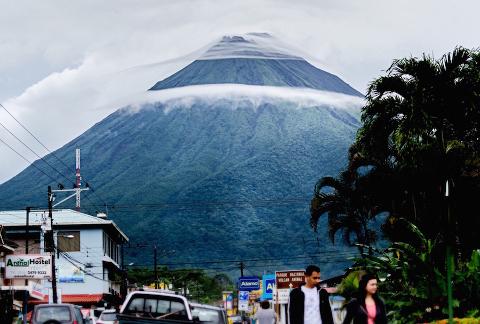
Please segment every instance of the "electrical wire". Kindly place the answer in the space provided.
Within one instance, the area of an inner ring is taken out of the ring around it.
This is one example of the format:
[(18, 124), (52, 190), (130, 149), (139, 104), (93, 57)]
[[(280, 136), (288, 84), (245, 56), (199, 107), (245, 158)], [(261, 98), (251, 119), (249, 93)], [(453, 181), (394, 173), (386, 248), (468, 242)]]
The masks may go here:
[[(0, 103), (0, 105), (18, 124), (36, 140), (45, 150), (53, 156), (59, 161), (66, 167), (68, 168), (71, 166), (69, 166), (53, 152), (46, 147), (39, 139), (37, 136), (36, 136), (25, 126), (7, 110), (5, 106)], [(39, 157), (48, 164), (48, 162), (47, 162), (32, 150), (16, 136), (11, 132), (2, 124), (3, 127), (18, 140), (28, 148), (36, 155)], [(89, 185), (93, 194), (94, 194), (105, 204), (103, 205), (107, 205), (107, 204), (95, 191), (91, 185)], [(52, 168), (58, 172), (60, 175), (61, 173), (52, 166)], [(85, 182), (87, 182), (87, 178), (84, 178)], [(31, 165), (32, 163), (27, 160)], [(67, 179), (66, 177), (67, 181), (72, 181)]]
[(37, 169), (42, 173), (55, 182), (57, 182), (57, 180), (48, 174), (26, 158), (12, 147), (0, 138), (0, 142), (1, 142), (9, 148), (23, 159), (31, 165), (35, 167)]
[[(0, 126), (1, 126), (9, 133), (18, 141), (22, 144), (29, 150), (34, 154), (42, 161), (44, 162), (49, 166), (62, 177), (66, 179), (67, 181), (71, 181), (62, 173), (46, 160), (38, 154), (29, 146), (14, 134), (2, 123), (0, 121)], [(73, 181), (72, 184), (74, 184)]]

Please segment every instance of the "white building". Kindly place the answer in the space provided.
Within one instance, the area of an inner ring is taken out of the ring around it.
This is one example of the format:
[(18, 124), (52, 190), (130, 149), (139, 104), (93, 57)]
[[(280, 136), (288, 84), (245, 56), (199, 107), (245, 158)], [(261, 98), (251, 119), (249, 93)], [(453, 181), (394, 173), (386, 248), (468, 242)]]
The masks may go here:
[[(53, 231), (55, 247), (55, 256), (57, 284), (57, 293), (59, 297), (59, 301), (87, 305), (108, 303), (119, 304), (122, 279), (122, 244), (128, 243), (128, 238), (112, 220), (108, 220), (104, 214), (94, 216), (68, 209), (53, 210)], [(50, 223), (47, 210), (33, 211), (29, 213), (28, 236), (26, 223), (27, 219), (25, 210), (20, 211), (0, 211), (0, 224), (5, 228), (5, 234), (9, 240), (16, 243), (14, 254), (25, 254), (26, 245), (28, 237), (28, 254), (45, 254), (45, 247), (44, 230), (48, 229)], [(39, 284), (44, 295), (43, 299), (35, 302), (48, 302), (49, 292), (51, 296), (51, 280), (36, 280)], [(25, 285), (25, 279), (12, 279), (3, 281), (2, 286), (20, 286)]]

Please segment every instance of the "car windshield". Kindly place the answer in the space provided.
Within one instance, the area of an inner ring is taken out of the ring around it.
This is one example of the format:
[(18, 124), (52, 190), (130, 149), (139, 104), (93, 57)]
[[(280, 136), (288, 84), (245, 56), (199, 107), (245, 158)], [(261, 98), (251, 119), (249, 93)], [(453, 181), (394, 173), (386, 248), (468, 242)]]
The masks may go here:
[(106, 321), (115, 321), (116, 319), (116, 313), (108, 312), (110, 313), (103, 313), (100, 317), (101, 320)]
[(183, 303), (175, 298), (171, 298), (167, 297), (151, 295), (140, 295), (140, 294), (131, 298), (126, 307), (124, 312), (127, 314), (149, 314), (154, 317), (162, 316), (171, 319), (183, 320), (188, 319), (186, 309)]
[(194, 307), (192, 311), (192, 315), (198, 317), (200, 322), (202, 322), (214, 324), (223, 324), (222, 316), (220, 311), (213, 309), (204, 308), (198, 307)]
[(42, 323), (49, 320), (66, 321), (71, 321), (71, 316), (69, 307), (55, 306), (51, 306), (53, 307), (43, 307), (36, 309), (35, 316), (35, 320)]

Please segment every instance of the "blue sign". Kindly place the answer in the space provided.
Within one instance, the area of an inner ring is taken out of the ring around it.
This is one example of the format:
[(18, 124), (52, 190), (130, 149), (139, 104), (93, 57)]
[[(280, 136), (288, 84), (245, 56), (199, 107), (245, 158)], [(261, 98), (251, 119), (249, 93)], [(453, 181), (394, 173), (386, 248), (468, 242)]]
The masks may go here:
[(240, 277), (238, 281), (238, 289), (242, 291), (251, 291), (258, 290), (260, 289), (260, 285), (259, 278), (255, 277)]
[(262, 279), (263, 283), (263, 287), (262, 298), (264, 300), (269, 300), (273, 299), (273, 291), (276, 285), (275, 274), (265, 274)]
[(247, 291), (239, 291), (239, 301), (248, 301), (249, 299), (249, 292)]

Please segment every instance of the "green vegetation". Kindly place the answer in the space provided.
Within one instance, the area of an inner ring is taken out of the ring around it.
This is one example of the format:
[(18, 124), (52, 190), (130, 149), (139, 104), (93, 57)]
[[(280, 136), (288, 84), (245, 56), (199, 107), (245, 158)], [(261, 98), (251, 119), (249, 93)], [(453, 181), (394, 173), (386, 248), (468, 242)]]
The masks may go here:
[[(214, 304), (221, 302), (222, 298), (222, 291), (229, 290), (233, 290), (234, 284), (227, 275), (219, 273), (213, 276), (208, 275), (204, 270), (198, 269), (186, 269), (170, 270), (165, 267), (160, 267), (157, 269), (158, 279), (158, 284), (163, 283), (172, 290), (188, 296), (190, 299), (201, 303)], [(139, 286), (154, 286), (155, 282), (154, 273), (152, 269), (142, 268), (134, 268), (128, 270), (128, 281)]]
[[(365, 254), (354, 266), (358, 269), (374, 271), (385, 278), (381, 288), (389, 309), (391, 321), (400, 323), (439, 320), (447, 314), (446, 246), (453, 250), (455, 271), (452, 279), (455, 316), (476, 317), (480, 316), (479, 243), (476, 229), (480, 227), (479, 207), (480, 181), (480, 51), (457, 48), (437, 61), (428, 56), (395, 60), (384, 76), (379, 77), (371, 83), (366, 97), (367, 103), (362, 112), (363, 126), (359, 129), (355, 143), (350, 147), (348, 168), (337, 178), (323, 178), (317, 183), (311, 205), (311, 224), (315, 230), (323, 214), (328, 215), (328, 231), (332, 240), (336, 231), (342, 229), (347, 241), (360, 247)], [(370, 223), (381, 215), (387, 215), (381, 230), (391, 243), (387, 249), (377, 250), (372, 246), (374, 236)], [(352, 278), (346, 277), (344, 287), (352, 286)]]

